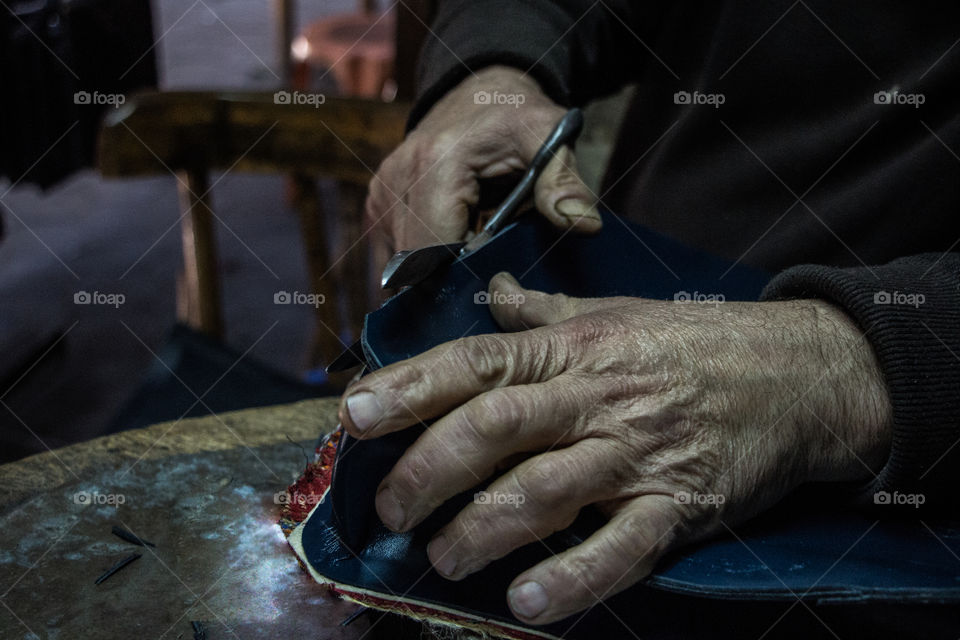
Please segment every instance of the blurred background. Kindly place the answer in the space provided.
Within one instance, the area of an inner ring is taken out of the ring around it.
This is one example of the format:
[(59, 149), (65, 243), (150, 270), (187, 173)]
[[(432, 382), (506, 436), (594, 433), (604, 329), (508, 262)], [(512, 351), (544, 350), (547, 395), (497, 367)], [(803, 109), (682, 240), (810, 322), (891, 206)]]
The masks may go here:
[[(381, 301), (372, 267), (384, 256), (372, 256), (361, 216), (366, 187), (380, 161), (401, 142), (414, 88), (414, 68), (434, 10), (435, 0), (0, 0), (0, 463), (116, 431), (165, 421), (339, 393), (350, 373), (326, 373), (323, 368), (358, 337), (364, 314)], [(577, 147), (578, 165), (588, 185), (597, 189), (630, 89), (589, 107)]]
[[(405, 3), (399, 27), (395, 6), (352, 0), (169, 0), (149, 2), (136, 0), (0, 1), (0, 224), (0, 459), (6, 461), (121, 429), (221, 411), (335, 393), (344, 380), (328, 380), (322, 366), (355, 336), (367, 305), (359, 224), (364, 185), (379, 158), (402, 137), (406, 95), (397, 96), (397, 76), (411, 72), (430, 4)], [(363, 103), (358, 107), (336, 103), (338, 96)], [(310, 128), (320, 132), (315, 140), (301, 134)], [(410, 43), (395, 38), (400, 26)], [(395, 65), (398, 48), (405, 61)]]

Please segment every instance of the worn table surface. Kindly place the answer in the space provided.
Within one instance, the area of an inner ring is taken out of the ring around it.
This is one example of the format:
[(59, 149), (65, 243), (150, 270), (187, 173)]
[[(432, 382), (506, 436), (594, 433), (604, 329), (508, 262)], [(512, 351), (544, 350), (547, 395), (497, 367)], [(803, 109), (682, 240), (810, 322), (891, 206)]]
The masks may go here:
[[(363, 616), (346, 629), (338, 624), (357, 607), (331, 598), (300, 569), (276, 524), (279, 508), (273, 497), (299, 475), (318, 437), (336, 426), (336, 399), (332, 398), (155, 425), (145, 429), (128, 431), (38, 455), (0, 467), (0, 638), (193, 638), (190, 621), (203, 621), (209, 638), (370, 638), (372, 616)], [(156, 544), (155, 548), (134, 546), (111, 534), (112, 525), (119, 525)], [(134, 551), (143, 556), (98, 586), (93, 584), (97, 576)]]

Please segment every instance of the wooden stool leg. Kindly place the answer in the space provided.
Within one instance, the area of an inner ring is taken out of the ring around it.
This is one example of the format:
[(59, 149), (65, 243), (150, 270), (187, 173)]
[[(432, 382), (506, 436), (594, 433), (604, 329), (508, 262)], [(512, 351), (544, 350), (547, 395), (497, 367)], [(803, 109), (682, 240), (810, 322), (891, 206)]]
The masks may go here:
[(178, 172), (178, 193), (182, 216), (181, 231), (184, 266), (183, 277), (178, 279), (178, 320), (199, 331), (216, 338), (222, 338), (223, 331), (217, 263), (216, 245), (212, 214), (208, 195), (207, 174), (205, 170), (186, 170)]
[(338, 228), (336, 251), (339, 261), (336, 268), (337, 280), (346, 303), (345, 313), (347, 326), (355, 340), (359, 338), (365, 313), (379, 305), (369, 305), (367, 293), (368, 271), (368, 252), (369, 238), (361, 238), (363, 230), (363, 211), (366, 195), (366, 188), (355, 184), (341, 181), (336, 183), (340, 208), (337, 220)]
[(295, 204), (299, 214), (306, 258), (312, 293), (323, 295), (325, 302), (316, 308), (316, 324), (307, 367), (312, 368), (326, 365), (342, 352), (345, 347), (340, 340), (341, 326), (338, 316), (336, 290), (330, 285), (334, 278), (330, 269), (323, 230), (322, 210), (316, 184), (311, 176), (303, 174), (293, 174), (290, 179), (293, 187)]
[(293, 39), (293, 35), (295, 18), (294, 13), (293, 0), (273, 0), (272, 4), (275, 38), (278, 47), (277, 58), (281, 87), (290, 87), (292, 78), (291, 43)]

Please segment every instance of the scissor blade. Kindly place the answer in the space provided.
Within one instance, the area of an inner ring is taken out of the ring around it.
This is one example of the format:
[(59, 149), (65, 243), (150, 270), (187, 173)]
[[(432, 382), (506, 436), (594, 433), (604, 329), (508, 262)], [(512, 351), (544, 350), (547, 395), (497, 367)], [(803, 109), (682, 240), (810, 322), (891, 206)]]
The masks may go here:
[(458, 242), (449, 244), (433, 245), (413, 250), (399, 251), (390, 258), (383, 272), (381, 283), (383, 288), (388, 289), (414, 285), (428, 277), (439, 267), (452, 262), (456, 259), (461, 249), (465, 246), (466, 242)]
[(358, 340), (349, 347), (330, 363), (324, 370), (328, 373), (336, 373), (348, 370), (357, 366), (365, 363), (365, 359), (361, 342)]

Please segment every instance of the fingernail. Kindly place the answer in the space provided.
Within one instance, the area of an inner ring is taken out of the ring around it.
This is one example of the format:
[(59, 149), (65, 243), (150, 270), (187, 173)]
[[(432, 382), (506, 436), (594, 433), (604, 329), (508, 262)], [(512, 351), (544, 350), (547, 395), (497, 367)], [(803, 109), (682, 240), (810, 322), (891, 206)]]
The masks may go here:
[(455, 573), (457, 565), (457, 560), (446, 538), (441, 534), (434, 538), (428, 545), (427, 550), (428, 556), (436, 571), (446, 577), (450, 577)]
[(543, 586), (536, 582), (532, 581), (528, 581), (508, 591), (508, 598), (511, 609), (516, 613), (525, 618), (531, 619), (540, 615), (547, 607), (549, 603), (547, 594)]
[(349, 396), (346, 403), (350, 419), (358, 431), (365, 431), (375, 424), (382, 417), (383, 411), (381, 404), (374, 393), (365, 391), (360, 391)]
[(592, 207), (581, 199), (572, 197), (563, 199), (556, 203), (555, 207), (556, 211), (565, 217), (570, 218), (596, 217), (592, 210)]
[(376, 510), (382, 521), (389, 529), (396, 531), (401, 531), (406, 517), (403, 506), (394, 493), (388, 486), (377, 494), (375, 501)]

